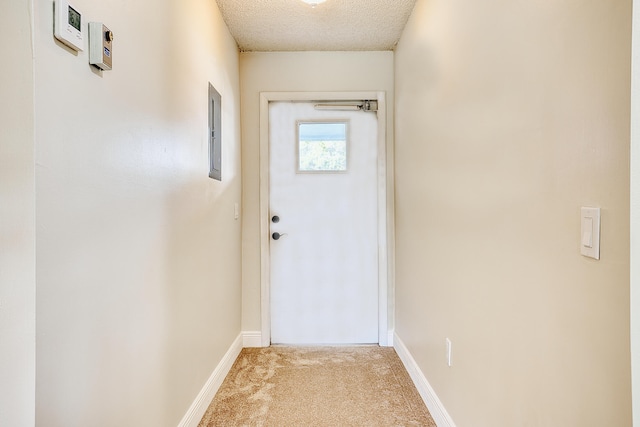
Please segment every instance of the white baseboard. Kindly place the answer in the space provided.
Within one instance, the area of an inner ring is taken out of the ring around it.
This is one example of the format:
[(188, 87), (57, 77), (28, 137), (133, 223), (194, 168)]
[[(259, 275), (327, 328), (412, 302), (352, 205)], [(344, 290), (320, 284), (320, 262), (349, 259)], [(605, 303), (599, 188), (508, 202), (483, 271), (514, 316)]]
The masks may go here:
[(454, 423), (420, 368), (401, 339), (395, 333), (394, 338), (394, 347), (413, 381), (437, 426), (440, 427), (455, 427)]
[(216, 367), (204, 386), (177, 427), (197, 427), (214, 397), (243, 347), (243, 339), (241, 333), (234, 341), (220, 362)]
[(394, 330), (389, 330), (388, 333), (388, 337), (387, 346), (389, 347), (393, 347), (394, 345), (394, 340), (395, 334)]
[(243, 347), (246, 348), (263, 347), (262, 342), (262, 335), (261, 331), (243, 331), (242, 333), (243, 343)]

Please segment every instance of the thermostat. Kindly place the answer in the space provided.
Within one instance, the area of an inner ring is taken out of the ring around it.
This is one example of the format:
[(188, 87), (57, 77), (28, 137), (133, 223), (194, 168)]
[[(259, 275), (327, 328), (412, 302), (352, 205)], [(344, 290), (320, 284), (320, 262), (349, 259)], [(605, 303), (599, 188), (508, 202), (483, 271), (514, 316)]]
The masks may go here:
[(89, 28), (89, 63), (103, 70), (112, 70), (112, 49), (113, 33), (105, 26), (99, 22), (90, 22), (88, 26)]
[(82, 17), (80, 12), (75, 8), (69, 4), (67, 0), (54, 0), (54, 36), (63, 43), (76, 51), (83, 51), (84, 47), (84, 39), (82, 31)]

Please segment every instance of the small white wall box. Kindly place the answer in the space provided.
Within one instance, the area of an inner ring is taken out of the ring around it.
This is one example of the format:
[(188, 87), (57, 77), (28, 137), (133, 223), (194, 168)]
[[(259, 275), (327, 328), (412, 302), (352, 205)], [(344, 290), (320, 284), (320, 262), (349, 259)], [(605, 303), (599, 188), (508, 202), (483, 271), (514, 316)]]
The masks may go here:
[(112, 70), (112, 51), (113, 33), (105, 26), (99, 22), (89, 22), (89, 63), (103, 70)]
[(80, 12), (69, 4), (67, 0), (54, 0), (54, 36), (63, 43), (75, 51), (83, 51), (84, 47), (84, 39), (82, 29), (82, 17)]

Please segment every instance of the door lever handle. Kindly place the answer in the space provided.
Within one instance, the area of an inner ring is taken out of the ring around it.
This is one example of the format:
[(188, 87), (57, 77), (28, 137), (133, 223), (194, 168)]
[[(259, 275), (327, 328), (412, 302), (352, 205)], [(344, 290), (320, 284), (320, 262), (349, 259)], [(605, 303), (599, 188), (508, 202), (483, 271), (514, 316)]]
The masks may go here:
[(272, 232), (272, 237), (274, 240), (278, 240), (282, 237), (287, 235), (287, 233), (282, 233), (274, 232), (273, 234)]

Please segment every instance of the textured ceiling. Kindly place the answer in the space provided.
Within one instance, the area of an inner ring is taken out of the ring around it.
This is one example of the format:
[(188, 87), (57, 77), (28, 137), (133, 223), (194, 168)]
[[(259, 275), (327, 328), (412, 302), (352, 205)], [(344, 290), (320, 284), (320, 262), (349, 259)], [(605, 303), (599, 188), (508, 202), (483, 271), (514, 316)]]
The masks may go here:
[(313, 7), (299, 0), (216, 0), (226, 24), (242, 51), (335, 51), (390, 50), (394, 48), (417, 0), (330, 0)]

